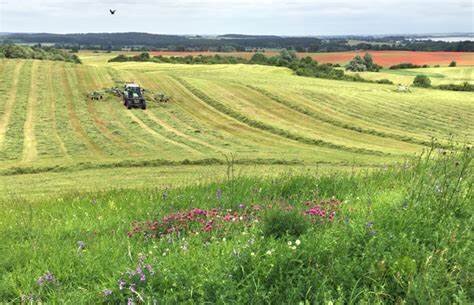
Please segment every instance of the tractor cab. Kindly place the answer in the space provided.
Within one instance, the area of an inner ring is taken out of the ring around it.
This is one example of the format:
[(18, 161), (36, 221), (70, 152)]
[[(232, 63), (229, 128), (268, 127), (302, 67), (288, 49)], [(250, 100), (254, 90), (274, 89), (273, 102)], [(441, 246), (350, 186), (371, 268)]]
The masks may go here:
[(127, 83), (124, 87), (123, 97), (124, 101), (124, 105), (129, 109), (135, 107), (143, 109), (146, 109), (146, 102), (142, 94), (144, 90), (137, 84), (133, 83)]

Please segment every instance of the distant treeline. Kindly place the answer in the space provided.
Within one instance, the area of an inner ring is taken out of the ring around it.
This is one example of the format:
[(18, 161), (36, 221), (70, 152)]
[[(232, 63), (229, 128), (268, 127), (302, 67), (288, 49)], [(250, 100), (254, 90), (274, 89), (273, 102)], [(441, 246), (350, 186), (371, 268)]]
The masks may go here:
[[(163, 55), (151, 57), (149, 53), (143, 53), (133, 56), (119, 55), (109, 60), (109, 62), (125, 62), (130, 61), (151, 62), (162, 63), (185, 64), (255, 64), (282, 67), (286, 67), (294, 71), (297, 75), (301, 76), (340, 80), (392, 84), (389, 80), (372, 81), (364, 79), (358, 75), (346, 75), (343, 69), (340, 69), (340, 64), (320, 64), (309, 56), (302, 58), (298, 58), (295, 52), (284, 49), (277, 55), (269, 57), (262, 53), (258, 52), (253, 55), (249, 60), (243, 58), (231, 56), (222, 56), (217, 54), (213, 56), (205, 56), (205, 55), (178, 57), (173, 56), (169, 57), (161, 56)], [(367, 53), (364, 57), (367, 61), (372, 62), (371, 56)]]
[(74, 54), (72, 54), (66, 51), (57, 49), (52, 47), (31, 46), (9, 45), (0, 45), (0, 58), (8, 58), (15, 59), (13, 58), (29, 59), (50, 60), (59, 61), (63, 61), (75, 63), (81, 63), (80, 59)]
[[(433, 41), (416, 41), (401, 37), (384, 37), (380, 38), (366, 37), (360, 37), (361, 43), (349, 43), (348, 39), (335, 38), (321, 39), (313, 37), (252, 36), (246, 35), (225, 35), (213, 37), (193, 36), (165, 35), (142, 33), (98, 33), (76, 34), (56, 34), (40, 33), (34, 34), (20, 33), (4, 34), (0, 36), (0, 41), (12, 43), (46, 43), (55, 45), (60, 48), (74, 48), (108, 50), (119, 50), (123, 48), (129, 48), (140, 51), (166, 50), (175, 51), (214, 51), (223, 52), (250, 51), (268, 49), (287, 49), (299, 52), (328, 52), (362, 50), (398, 50), (421, 51), (450, 51), (461, 52), (474, 51), (474, 42), (470, 41), (455, 42)], [(349, 39), (357, 39), (356, 36)]]

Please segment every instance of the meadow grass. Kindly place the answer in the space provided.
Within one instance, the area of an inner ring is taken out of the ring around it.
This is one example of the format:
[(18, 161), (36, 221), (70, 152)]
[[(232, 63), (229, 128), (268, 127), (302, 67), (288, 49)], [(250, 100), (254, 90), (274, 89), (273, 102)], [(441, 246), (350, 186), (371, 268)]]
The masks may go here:
[[(34, 200), (19, 197), (2, 200), (0, 212), (0, 300), (13, 303), (36, 302), (71, 304), (121, 304), (127, 302), (157, 304), (326, 304), (467, 304), (474, 301), (472, 251), (473, 195), (472, 150), (467, 148), (460, 151), (427, 151), (417, 159), (408, 162), (374, 171), (337, 172), (320, 176), (308, 175), (286, 175), (270, 178), (233, 176), (231, 165), (224, 169), (223, 181), (177, 188), (159, 188), (144, 190), (119, 190), (96, 193), (80, 193)], [(158, 226), (164, 224), (163, 216), (175, 217), (179, 211), (186, 211), (187, 215), (206, 215), (211, 218), (213, 210), (234, 220), (224, 224), (223, 219), (215, 218), (214, 228), (207, 230), (199, 223), (180, 222), (180, 232), (153, 236), (157, 229), (150, 227), (156, 219)], [(309, 206), (334, 204), (334, 218), (308, 216)], [(279, 213), (280, 216), (264, 216), (268, 213)], [(305, 226), (300, 221), (310, 221)]]

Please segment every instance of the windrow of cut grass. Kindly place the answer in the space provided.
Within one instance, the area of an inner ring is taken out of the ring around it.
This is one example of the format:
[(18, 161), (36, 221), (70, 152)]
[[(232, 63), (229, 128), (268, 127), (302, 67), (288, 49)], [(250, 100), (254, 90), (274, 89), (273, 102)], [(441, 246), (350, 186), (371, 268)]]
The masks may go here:
[[(335, 173), (317, 177), (309, 174), (268, 178), (224, 176), (224, 181), (178, 188), (157, 188), (72, 194), (60, 197), (47, 197), (33, 201), (19, 197), (0, 202), (0, 300), (13, 303), (27, 302), (97, 304), (113, 304), (131, 302), (174, 304), (178, 303), (277, 304), (325, 304), (329, 303), (352, 304), (364, 303), (379, 304), (470, 304), (474, 299), (472, 288), (472, 241), (473, 195), (472, 148), (455, 152), (431, 150), (411, 162), (369, 172)], [(95, 180), (94, 173), (85, 173)]]
[(33, 66), (33, 61), (28, 61), (21, 65), (21, 69), (19, 75), (14, 75), (14, 77), (18, 77), (18, 83), (14, 82), (14, 85), (11, 89), (12, 94), (9, 99), (5, 103), (5, 112), (3, 118), (4, 125), (1, 133), (4, 134), (2, 144), (0, 159), (5, 160), (10, 160), (21, 161), (23, 146), (24, 124), (26, 118), (28, 99), (32, 82), (31, 77), (31, 73)]

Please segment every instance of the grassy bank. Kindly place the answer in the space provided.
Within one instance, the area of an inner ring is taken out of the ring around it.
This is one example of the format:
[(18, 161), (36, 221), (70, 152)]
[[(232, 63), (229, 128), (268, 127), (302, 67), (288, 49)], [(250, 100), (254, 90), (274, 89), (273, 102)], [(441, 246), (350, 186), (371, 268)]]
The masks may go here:
[(73, 304), (88, 303), (145, 303), (170, 304), (180, 303), (257, 304), (320, 304), (354, 304), (358, 303), (385, 304), (467, 304), (474, 300), (473, 284), (472, 203), (473, 199), (472, 150), (466, 150), (461, 153), (446, 153), (428, 152), (412, 162), (371, 172), (339, 173), (317, 177), (303, 175), (274, 178), (232, 178), (231, 170), (225, 182), (171, 189), (109, 191), (98, 194), (73, 194), (61, 198), (32, 202), (21, 199), (10, 199), (0, 204), (0, 300), (14, 303), (36, 301)]

